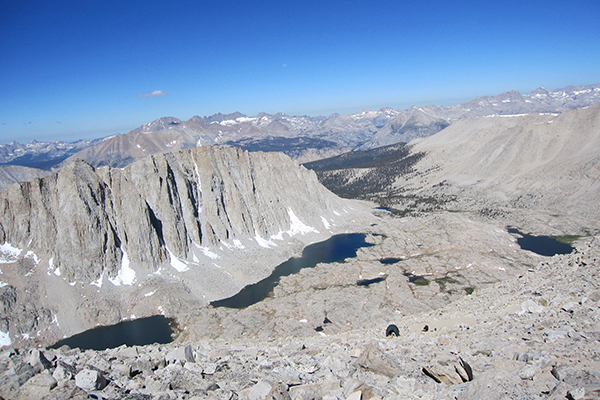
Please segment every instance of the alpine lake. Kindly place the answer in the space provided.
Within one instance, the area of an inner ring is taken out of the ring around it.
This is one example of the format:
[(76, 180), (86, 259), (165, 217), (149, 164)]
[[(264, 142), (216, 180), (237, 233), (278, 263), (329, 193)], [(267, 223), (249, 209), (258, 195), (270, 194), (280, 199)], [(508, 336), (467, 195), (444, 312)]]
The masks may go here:
[[(293, 257), (276, 267), (272, 274), (266, 278), (256, 283), (245, 287), (237, 294), (228, 298), (212, 302), (211, 307), (223, 307), (241, 309), (261, 301), (269, 295), (282, 277), (297, 273), (304, 268), (311, 268), (320, 263), (341, 262), (348, 258), (356, 257), (358, 248), (374, 246), (365, 241), (367, 235), (360, 233), (334, 235), (325, 241), (312, 244), (304, 248), (301, 257)], [(160, 315), (122, 322), (115, 325), (98, 327), (62, 340), (54, 344), (51, 348), (58, 348), (64, 345), (74, 348), (98, 350), (118, 347), (122, 345), (130, 346), (157, 343), (163, 344), (171, 342), (175, 333), (175, 320)], [(547, 236), (538, 236), (522, 233), (517, 229), (509, 227), (508, 232), (517, 236), (517, 242), (521, 248), (545, 256), (571, 253), (574, 249), (571, 245), (562, 242), (555, 238)], [(379, 261), (383, 264), (390, 264), (403, 261), (403, 258), (387, 258)], [(366, 286), (380, 281), (386, 278), (377, 278), (373, 280), (357, 282), (361, 286)], [(422, 277), (405, 274), (411, 282), (418, 284)]]
[[(311, 268), (320, 263), (326, 263), (341, 262), (348, 258), (356, 257), (358, 248), (374, 246), (365, 241), (366, 235), (361, 233), (338, 234), (322, 242), (311, 244), (304, 248), (301, 257), (293, 257), (276, 267), (270, 276), (254, 284), (245, 287), (237, 294), (229, 298), (212, 302), (211, 307), (225, 307), (239, 309), (247, 307), (264, 299), (271, 293), (281, 277), (296, 273), (305, 268)], [(121, 346), (146, 345), (156, 343), (163, 344), (171, 342), (175, 333), (175, 320), (160, 315), (121, 322), (114, 325), (97, 327), (62, 340), (54, 344), (51, 348), (58, 348), (64, 345), (74, 348), (97, 350), (102, 350)]]

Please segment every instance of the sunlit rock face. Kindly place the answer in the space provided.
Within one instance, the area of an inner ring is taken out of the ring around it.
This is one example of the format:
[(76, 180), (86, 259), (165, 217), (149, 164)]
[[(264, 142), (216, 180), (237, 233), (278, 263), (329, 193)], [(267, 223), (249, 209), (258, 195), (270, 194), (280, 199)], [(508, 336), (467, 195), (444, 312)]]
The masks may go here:
[[(44, 297), (63, 289), (62, 297), (79, 296), (91, 302), (86, 308), (105, 311), (84, 312), (90, 323), (114, 322), (126, 317), (134, 306), (140, 314), (169, 313), (184, 307), (181, 295), (202, 304), (234, 294), (243, 287), (267, 276), (277, 264), (313, 241), (323, 240), (342, 229), (341, 224), (357, 215), (356, 204), (339, 198), (323, 187), (314, 174), (281, 153), (249, 153), (236, 148), (216, 147), (200, 147), (175, 153), (155, 154), (121, 169), (107, 167), (96, 169), (82, 161), (73, 161), (56, 174), (29, 182), (17, 184), (0, 193), (0, 242), (5, 244), (4, 261), (10, 265), (22, 265), (23, 275), (16, 274), (17, 267), (4, 268), (16, 277), (4, 283), (19, 290), (35, 283), (49, 288)], [(148, 296), (151, 290), (160, 292), (161, 285), (176, 285), (167, 295), (174, 297), (181, 291), (176, 304), (166, 311), (164, 303), (141, 307), (159, 296)], [(50, 313), (64, 313), (58, 305), (43, 299)], [(152, 289), (143, 289), (151, 281)]]

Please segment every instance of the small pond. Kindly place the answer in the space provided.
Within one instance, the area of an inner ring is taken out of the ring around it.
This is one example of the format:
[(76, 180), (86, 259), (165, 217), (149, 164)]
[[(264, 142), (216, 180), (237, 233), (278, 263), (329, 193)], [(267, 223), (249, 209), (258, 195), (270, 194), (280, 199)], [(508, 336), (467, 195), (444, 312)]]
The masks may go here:
[(357, 282), (357, 286), (368, 286), (372, 284), (380, 282), (385, 281), (386, 278), (384, 277), (379, 277), (371, 279), (366, 279), (360, 280)]
[(431, 283), (430, 282), (425, 276), (417, 275), (413, 275), (412, 273), (406, 272), (402, 274), (407, 277), (410, 283), (413, 283), (418, 286), (427, 286)]
[(285, 262), (276, 267), (272, 274), (268, 277), (254, 284), (245, 287), (237, 294), (229, 298), (210, 303), (214, 307), (224, 307), (240, 309), (247, 307), (260, 301), (267, 297), (272, 291), (282, 276), (287, 276), (298, 272), (304, 268), (311, 268), (315, 266), (319, 263), (326, 263), (339, 262), (351, 257), (356, 257), (356, 253), (359, 248), (373, 246), (374, 245), (365, 241), (366, 235), (358, 233), (336, 235), (323, 242), (315, 243), (308, 246), (303, 250), (301, 258), (291, 258)]
[(404, 260), (404, 258), (384, 258), (379, 260), (379, 262), (382, 264), (394, 264)]
[(514, 228), (508, 228), (509, 233), (520, 235), (521, 237), (517, 238), (517, 242), (522, 249), (534, 252), (534, 253), (545, 256), (551, 256), (559, 254), (570, 254), (575, 249), (570, 245), (562, 242), (550, 236), (536, 236), (523, 233)]
[(174, 320), (160, 315), (123, 322), (109, 326), (101, 326), (81, 333), (62, 340), (50, 347), (56, 349), (64, 345), (74, 348), (79, 348), (82, 350), (101, 350), (118, 347), (124, 344), (128, 346), (132, 346), (136, 345), (141, 346), (155, 343), (164, 344), (172, 341)]

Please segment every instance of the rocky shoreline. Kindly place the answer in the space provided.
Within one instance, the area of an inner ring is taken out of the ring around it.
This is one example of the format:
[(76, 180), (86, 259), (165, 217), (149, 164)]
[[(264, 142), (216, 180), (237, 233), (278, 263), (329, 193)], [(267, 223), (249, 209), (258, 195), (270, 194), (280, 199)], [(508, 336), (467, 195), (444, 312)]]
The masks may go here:
[[(385, 325), (339, 333), (315, 332), (311, 335), (258, 339), (250, 337), (207, 339), (163, 345), (136, 346), (97, 351), (63, 348), (57, 349), (8, 349), (0, 353), (0, 396), (4, 399), (237, 399), (476, 399), (592, 399), (600, 397), (600, 236), (578, 244), (573, 254), (540, 258), (539, 264), (520, 275), (485, 287), (438, 309), (394, 319), (401, 335), (397, 337), (385, 337)], [(463, 362), (472, 369), (473, 380), (464, 382), (466, 374)]]

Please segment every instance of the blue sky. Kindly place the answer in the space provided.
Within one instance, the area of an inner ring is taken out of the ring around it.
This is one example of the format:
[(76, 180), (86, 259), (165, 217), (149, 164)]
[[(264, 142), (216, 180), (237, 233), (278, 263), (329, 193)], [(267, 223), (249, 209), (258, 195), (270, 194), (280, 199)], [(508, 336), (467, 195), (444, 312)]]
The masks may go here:
[(292, 115), (329, 115), (335, 112), (343, 114), (386, 106), (401, 109), (424, 104), (453, 105), (481, 95), (493, 95), (512, 89), (527, 93), (541, 85), (551, 90), (568, 86), (600, 83), (600, 0), (577, 1), (356, 1), (234, 1), (220, 0), (170, 1), (56, 0), (16, 1), (0, 0), (0, 143), (95, 138), (128, 131), (162, 116), (173, 116), (185, 120), (191, 117), (238, 111), (248, 115), (283, 112)]

